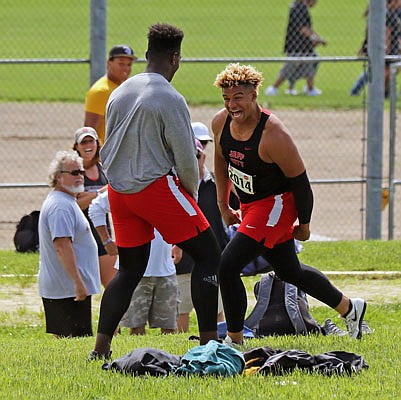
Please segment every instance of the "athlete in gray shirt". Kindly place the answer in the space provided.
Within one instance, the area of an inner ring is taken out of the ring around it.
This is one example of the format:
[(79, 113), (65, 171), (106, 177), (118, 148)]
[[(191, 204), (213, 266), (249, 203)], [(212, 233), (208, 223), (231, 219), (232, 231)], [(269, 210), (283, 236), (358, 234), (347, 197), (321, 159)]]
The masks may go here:
[(217, 298), (218, 290), (217, 271), (220, 261), (220, 248), (207, 220), (196, 203), (199, 175), (194, 134), (190, 122), (189, 110), (183, 97), (169, 84), (180, 65), (183, 31), (169, 24), (155, 24), (149, 28), (148, 37), (147, 64), (145, 72), (128, 79), (112, 93), (106, 108), (106, 140), (100, 154), (109, 183), (108, 191), (119, 256), (119, 271), (104, 291), (102, 300), (95, 349), (89, 354), (89, 360), (109, 358), (113, 334), (121, 318), (128, 307), (134, 290), (144, 274), (148, 261), (151, 241), (154, 237), (154, 227), (158, 230), (166, 242), (175, 244), (193, 257), (195, 264), (191, 279), (191, 294), (198, 321), (200, 344), (217, 339)]
[[(146, 72), (131, 77), (113, 92), (109, 100), (106, 113), (107, 117), (106, 141), (101, 151), (101, 159), (110, 184), (114, 190), (123, 193), (136, 193), (142, 190), (157, 179), (167, 174), (174, 169), (182, 185), (191, 196), (196, 198), (198, 183), (198, 168), (197, 161), (194, 156), (196, 152), (188, 108), (184, 97), (176, 91), (168, 80), (159, 73)], [(123, 176), (120, 171), (126, 171)]]

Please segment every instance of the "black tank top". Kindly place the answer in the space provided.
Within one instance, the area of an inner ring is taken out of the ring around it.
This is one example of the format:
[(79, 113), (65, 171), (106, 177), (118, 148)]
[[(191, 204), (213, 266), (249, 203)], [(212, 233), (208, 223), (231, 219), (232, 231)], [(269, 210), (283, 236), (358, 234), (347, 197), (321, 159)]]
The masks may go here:
[(258, 155), (258, 150), (263, 130), (270, 114), (267, 110), (262, 110), (259, 122), (251, 136), (247, 141), (240, 141), (233, 138), (230, 131), (230, 126), (231, 118), (228, 114), (220, 140), (223, 155), (229, 164), (228, 169), (228, 173), (230, 178), (234, 184), (241, 203), (247, 203), (261, 199), (269, 196), (283, 193), (289, 190), (289, 184), (287, 179), (277, 164), (264, 162)]
[[(85, 191), (92, 192), (99, 190), (109, 183), (101, 165), (97, 162), (96, 167), (97, 167), (99, 176), (96, 180), (92, 180), (85, 175), (84, 178), (84, 183)], [(92, 232), (99, 245), (99, 239), (101, 245), (101, 241), (98, 236), (97, 232), (93, 225), (88, 213), (89, 207), (82, 211), (87, 218), (90, 224)], [(106, 215), (106, 225), (110, 231), (110, 223), (108, 215)]]
[(85, 174), (84, 179), (84, 183), (85, 191), (92, 192), (96, 191), (108, 184), (108, 181), (102, 167), (98, 162), (96, 165), (98, 172), (99, 177), (95, 180), (88, 178)]

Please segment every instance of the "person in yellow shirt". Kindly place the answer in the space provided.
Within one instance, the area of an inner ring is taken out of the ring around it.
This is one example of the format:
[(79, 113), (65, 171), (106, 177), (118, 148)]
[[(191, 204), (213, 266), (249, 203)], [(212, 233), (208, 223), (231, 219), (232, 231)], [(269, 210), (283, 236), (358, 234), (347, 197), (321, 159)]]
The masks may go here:
[(107, 70), (106, 74), (98, 80), (91, 86), (86, 95), (85, 106), (85, 115), (84, 126), (91, 127), (95, 129), (98, 134), (100, 144), (103, 145), (105, 138), (105, 111), (107, 102), (112, 91), (122, 83), (127, 80), (131, 73), (132, 65), (137, 59), (132, 48), (127, 45), (117, 45), (112, 47), (109, 53), (109, 57), (107, 63)]

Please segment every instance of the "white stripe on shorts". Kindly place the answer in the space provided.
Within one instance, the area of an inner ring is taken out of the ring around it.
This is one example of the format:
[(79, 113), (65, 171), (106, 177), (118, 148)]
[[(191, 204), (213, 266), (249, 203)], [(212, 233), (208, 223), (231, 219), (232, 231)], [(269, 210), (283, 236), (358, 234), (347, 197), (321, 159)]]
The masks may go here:
[(179, 203), (187, 213), (191, 216), (194, 216), (198, 214), (191, 204), (186, 198), (179, 190), (175, 182), (173, 177), (169, 175), (167, 175), (168, 184), (170, 189), (172, 193)]
[(270, 212), (268, 220), (266, 226), (271, 226), (271, 227), (275, 226), (278, 222), (280, 218), (283, 208), (283, 202), (282, 195), (280, 194), (274, 196), (275, 201), (273, 206)]

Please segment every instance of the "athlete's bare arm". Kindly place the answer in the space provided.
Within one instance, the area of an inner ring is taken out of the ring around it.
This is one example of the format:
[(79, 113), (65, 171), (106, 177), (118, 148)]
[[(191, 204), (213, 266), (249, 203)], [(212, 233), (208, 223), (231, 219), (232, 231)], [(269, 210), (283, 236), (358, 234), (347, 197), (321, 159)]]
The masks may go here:
[(299, 175), (305, 171), (305, 166), (297, 148), (288, 130), (280, 120), (272, 113), (266, 123), (259, 149), (259, 156), (266, 162), (272, 162), (276, 163), (287, 177), (294, 177)]
[(215, 147), (214, 156), (214, 170), (217, 193), (217, 200), (219, 209), (224, 220), (227, 225), (232, 225), (241, 222), (236, 213), (229, 205), (230, 192), (231, 188), (231, 182), (228, 176), (228, 164), (222, 153), (220, 142), (220, 138), (228, 114), (226, 110), (222, 108), (214, 117), (211, 125), (214, 136), (214, 143)]

